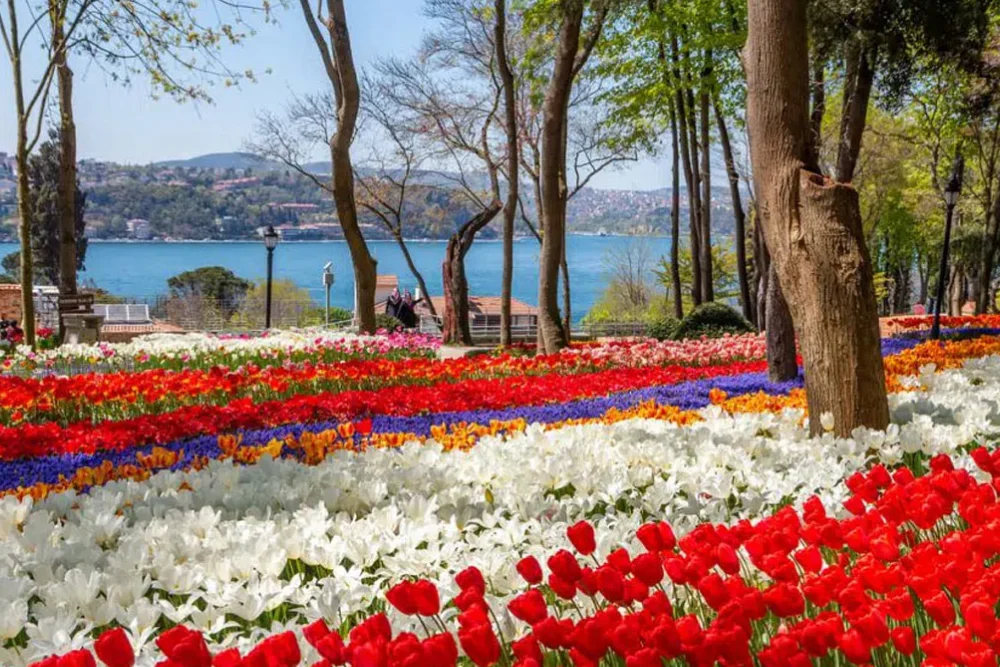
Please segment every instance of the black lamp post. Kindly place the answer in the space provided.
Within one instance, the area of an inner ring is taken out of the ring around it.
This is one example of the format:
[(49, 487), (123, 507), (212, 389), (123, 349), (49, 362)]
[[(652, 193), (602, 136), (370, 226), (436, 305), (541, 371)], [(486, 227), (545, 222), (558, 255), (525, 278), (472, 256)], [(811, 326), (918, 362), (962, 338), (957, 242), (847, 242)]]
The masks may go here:
[(934, 316), (931, 334), (931, 339), (938, 339), (940, 335), (940, 322), (941, 308), (945, 295), (950, 247), (950, 242), (953, 214), (956, 205), (961, 191), (964, 166), (963, 156), (958, 155), (955, 161), (952, 175), (944, 193), (944, 197), (947, 208), (944, 237), (937, 290), (937, 295), (934, 306)]
[(271, 329), (272, 280), (273, 272), (273, 256), (274, 250), (278, 244), (280, 237), (273, 227), (269, 225), (263, 235), (264, 242), (267, 253), (267, 267), (265, 329)]

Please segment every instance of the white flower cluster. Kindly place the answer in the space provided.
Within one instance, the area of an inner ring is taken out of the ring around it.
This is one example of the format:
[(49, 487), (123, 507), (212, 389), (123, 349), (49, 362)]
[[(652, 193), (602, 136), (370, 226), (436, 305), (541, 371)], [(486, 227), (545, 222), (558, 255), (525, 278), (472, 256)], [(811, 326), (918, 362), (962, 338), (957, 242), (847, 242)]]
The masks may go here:
[(18, 346), (15, 355), (7, 362), (12, 366), (28, 363), (35, 365), (59, 363), (93, 364), (99, 362), (110, 367), (121, 367), (133, 362), (151, 359), (167, 361), (187, 361), (215, 356), (231, 358), (246, 362), (267, 358), (279, 354), (308, 353), (329, 347), (348, 354), (361, 352), (384, 353), (399, 348), (433, 348), (437, 342), (427, 337), (409, 334), (396, 334), (385, 336), (369, 336), (315, 329), (298, 330), (282, 330), (263, 336), (217, 336), (205, 333), (155, 334), (138, 337), (127, 343), (68, 344), (49, 350), (33, 351), (27, 346)]
[[(647, 515), (668, 519), (681, 534), (702, 521), (725, 522), (758, 516), (779, 503), (819, 494), (828, 507), (839, 507), (847, 493), (840, 481), (870, 461), (869, 450), (891, 464), (908, 452), (955, 453), (962, 446), (1000, 430), (1000, 357), (970, 361), (963, 369), (908, 380), (927, 389), (891, 397), (894, 423), (887, 432), (857, 431), (853, 439), (809, 438), (799, 412), (729, 416), (712, 407), (704, 410), (705, 421), (686, 428), (650, 419), (548, 430), (535, 426), (507, 440), (486, 438), (468, 453), (446, 452), (431, 444), (332, 456), (316, 467), (271, 458), (248, 468), (217, 462), (196, 473), (161, 472), (145, 482), (114, 482), (84, 495), (63, 492), (38, 503), (0, 499), (0, 645), (13, 638), (26, 646), (0, 650), (0, 664), (18, 666), (41, 656), (88, 644), (88, 632), (116, 620), (131, 631), (143, 666), (154, 664), (152, 639), (161, 617), (208, 632), (219, 647), (248, 647), (266, 635), (322, 617), (333, 622), (370, 607), (386, 586), (409, 574), (437, 581), (445, 600), (455, 592), (452, 575), (469, 564), (478, 566), (490, 581), (496, 609), (521, 585), (513, 566), (521, 555), (544, 556), (566, 545), (565, 526), (585, 517), (595, 522), (601, 554), (623, 545), (637, 552), (633, 533)], [(407, 620), (393, 615), (394, 628), (407, 628)]]

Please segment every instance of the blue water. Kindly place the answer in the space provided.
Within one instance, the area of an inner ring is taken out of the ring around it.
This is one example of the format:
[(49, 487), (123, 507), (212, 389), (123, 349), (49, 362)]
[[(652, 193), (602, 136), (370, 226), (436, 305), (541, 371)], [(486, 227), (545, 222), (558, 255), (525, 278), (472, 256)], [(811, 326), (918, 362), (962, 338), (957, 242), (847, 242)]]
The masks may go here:
[[(80, 277), (114, 294), (138, 300), (149, 300), (167, 292), (167, 279), (184, 271), (205, 266), (221, 265), (248, 279), (264, 278), (266, 252), (261, 242), (196, 242), (182, 243), (92, 242), (88, 248), (85, 270)], [(332, 304), (347, 308), (353, 306), (353, 279), (348, 248), (343, 241), (324, 242), (288, 242), (280, 244), (275, 252), (274, 265), (275, 279), (287, 278), (309, 291), (317, 304), (323, 300), (322, 266), (332, 260), (335, 279), (332, 295)], [(669, 252), (669, 239), (652, 237), (633, 238), (570, 235), (567, 248), (574, 320), (582, 317), (598, 298), (607, 282), (606, 258), (612, 250), (638, 243), (646, 245), (652, 265), (660, 256)], [(497, 241), (479, 241), (474, 244), (465, 260), (471, 295), (500, 295), (502, 272), (502, 244)], [(532, 305), (537, 305), (539, 243), (531, 237), (515, 241), (513, 291), (515, 298)], [(441, 265), (446, 245), (444, 241), (410, 241), (408, 247), (431, 292), (442, 294)], [(396, 243), (392, 241), (372, 241), (369, 245), (378, 262), (378, 273), (399, 275), (401, 286), (413, 290), (415, 283)], [(0, 244), (0, 257), (17, 249), (14, 244)]]

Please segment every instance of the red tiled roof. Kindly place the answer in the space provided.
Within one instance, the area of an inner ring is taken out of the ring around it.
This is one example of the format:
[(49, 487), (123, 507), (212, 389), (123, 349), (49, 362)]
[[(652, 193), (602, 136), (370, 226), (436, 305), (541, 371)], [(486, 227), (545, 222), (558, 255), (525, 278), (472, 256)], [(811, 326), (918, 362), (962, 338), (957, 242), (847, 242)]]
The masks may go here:
[[(493, 296), (469, 296), (469, 303), (470, 315), (499, 316), (501, 312), (501, 298)], [(512, 298), (511, 303), (511, 316), (537, 316), (537, 308)], [(445, 301), (443, 296), (431, 296), (431, 300), (437, 313), (443, 314), (445, 307)]]

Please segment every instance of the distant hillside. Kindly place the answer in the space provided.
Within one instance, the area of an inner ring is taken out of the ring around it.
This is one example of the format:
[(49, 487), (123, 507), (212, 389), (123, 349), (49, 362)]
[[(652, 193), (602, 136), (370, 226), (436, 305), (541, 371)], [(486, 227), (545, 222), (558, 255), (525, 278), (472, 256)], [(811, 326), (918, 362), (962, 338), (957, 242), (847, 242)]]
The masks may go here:
[(255, 170), (272, 171), (279, 171), (284, 169), (279, 163), (267, 161), (253, 154), (244, 152), (228, 152), (207, 154), (185, 159), (177, 159), (155, 162), (152, 166), (168, 168), (177, 168), (175, 167), (215, 170), (224, 170), (229, 169), (244, 170), (248, 168)]
[[(313, 239), (337, 239), (342, 235), (329, 194), (289, 168), (244, 152), (211, 154), (138, 166), (86, 160), (80, 163), (81, 188), (87, 193), (88, 234), (96, 238), (211, 239), (252, 239), (260, 226), (277, 225), (288, 238)], [(621, 234), (664, 234), (670, 229), (670, 190), (640, 191), (587, 188), (572, 198), (567, 206), (567, 229), (571, 232)], [(474, 213), (459, 188), (455, 174), (423, 170), (413, 175), (405, 215), (405, 233), (412, 238), (445, 239)], [(728, 188), (712, 187), (713, 232), (726, 235), (734, 227)], [(11, 224), (14, 200), (0, 191), (0, 237), (15, 234)], [(361, 211), (361, 221), (368, 238), (390, 238), (385, 226), (368, 211)], [(469, 174), (472, 188), (483, 190), (490, 188), (486, 174)], [(329, 163), (318, 161), (305, 166), (315, 174), (329, 174)], [(496, 237), (501, 227), (499, 218), (483, 232), (483, 237)], [(681, 214), (685, 228), (688, 220), (686, 192), (681, 191)], [(535, 205), (529, 187), (525, 202), (531, 216)], [(528, 229), (519, 223), (516, 232), (527, 235)]]

